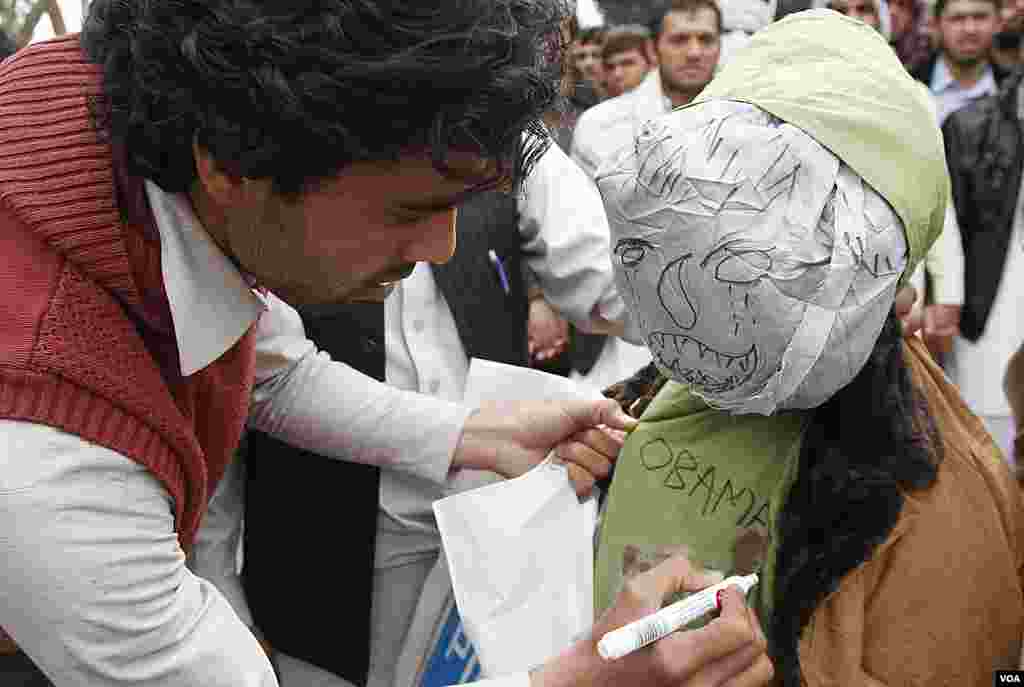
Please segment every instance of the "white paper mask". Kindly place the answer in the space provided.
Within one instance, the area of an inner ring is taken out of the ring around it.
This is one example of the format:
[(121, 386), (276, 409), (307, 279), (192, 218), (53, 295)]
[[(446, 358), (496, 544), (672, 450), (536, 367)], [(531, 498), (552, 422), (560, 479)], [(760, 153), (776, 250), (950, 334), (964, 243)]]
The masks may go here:
[(770, 414), (780, 409), (817, 407), (853, 379), (868, 357), (893, 301), (897, 283), (908, 258), (902, 223), (886, 201), (840, 160), (805, 133), (749, 104), (720, 100), (678, 110), (646, 124), (634, 142), (596, 176), (610, 221), (616, 282), (660, 369), (676, 380), (687, 384), (711, 405), (739, 413)]

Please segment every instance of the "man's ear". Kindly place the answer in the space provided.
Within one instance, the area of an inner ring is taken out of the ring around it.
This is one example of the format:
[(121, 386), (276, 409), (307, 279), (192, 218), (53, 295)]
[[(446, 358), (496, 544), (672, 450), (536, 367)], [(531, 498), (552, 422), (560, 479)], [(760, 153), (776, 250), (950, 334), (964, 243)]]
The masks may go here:
[(193, 141), (193, 154), (199, 183), (207, 195), (218, 205), (222, 207), (229, 207), (238, 203), (241, 199), (243, 194), (244, 180), (226, 171), (217, 161), (210, 152), (197, 142)]

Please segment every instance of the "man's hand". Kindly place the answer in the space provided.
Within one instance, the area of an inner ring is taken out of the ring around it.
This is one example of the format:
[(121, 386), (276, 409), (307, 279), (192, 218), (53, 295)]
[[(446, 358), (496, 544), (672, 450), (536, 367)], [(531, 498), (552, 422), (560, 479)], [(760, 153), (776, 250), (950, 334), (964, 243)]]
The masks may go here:
[(934, 356), (949, 353), (952, 348), (953, 337), (959, 334), (959, 328), (961, 309), (959, 305), (935, 304), (924, 307), (924, 338), (927, 346)]
[(528, 332), (528, 350), (531, 362), (543, 362), (555, 357), (565, 350), (569, 334), (568, 323), (563, 319), (559, 315), (543, 297), (536, 297), (529, 301)]
[(923, 314), (919, 309), (915, 309), (915, 304), (917, 300), (917, 290), (910, 286), (905, 286), (898, 290), (894, 301), (893, 310), (895, 314), (902, 322), (904, 336), (910, 336), (915, 334), (923, 327)]
[(557, 457), (565, 462), (576, 492), (581, 496), (589, 494), (597, 480), (607, 476), (622, 447), (625, 430), (632, 429), (637, 422), (624, 413), (614, 401), (607, 399), (599, 401), (555, 401), (486, 403), (467, 420), (452, 463), (453, 467), (489, 470), (510, 478), (523, 474), (542, 461), (552, 449)]
[(731, 687), (759, 687), (772, 681), (774, 669), (766, 654), (766, 643), (756, 616), (746, 605), (738, 589), (731, 587), (722, 594), (721, 615), (700, 629), (674, 633), (653, 644), (615, 661), (606, 661), (597, 654), (597, 643), (605, 633), (659, 610), (663, 600), (679, 590), (696, 591), (720, 581), (720, 577), (695, 570), (685, 556), (674, 556), (656, 567), (629, 580), (613, 606), (596, 624), (591, 637), (576, 644), (558, 657), (542, 667), (531, 676), (531, 687), (589, 687), (596, 684), (605, 687), (714, 687), (727, 684)]

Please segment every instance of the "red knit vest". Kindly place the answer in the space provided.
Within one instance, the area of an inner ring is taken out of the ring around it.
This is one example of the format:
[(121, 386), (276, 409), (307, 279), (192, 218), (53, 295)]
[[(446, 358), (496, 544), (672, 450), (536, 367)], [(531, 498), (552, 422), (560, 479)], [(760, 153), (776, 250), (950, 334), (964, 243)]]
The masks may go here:
[(121, 175), (111, 148), (95, 131), (89, 109), (90, 98), (101, 93), (100, 69), (86, 61), (75, 35), (29, 47), (0, 66), (0, 417), (50, 425), (123, 454), (150, 469), (174, 498), (177, 534), (184, 550), (189, 549), (210, 495), (237, 446), (247, 411), (253, 376), (253, 329), (208, 368), (188, 377), (181, 376), (175, 335), (161, 275), (159, 238), (143, 192), (142, 180)]

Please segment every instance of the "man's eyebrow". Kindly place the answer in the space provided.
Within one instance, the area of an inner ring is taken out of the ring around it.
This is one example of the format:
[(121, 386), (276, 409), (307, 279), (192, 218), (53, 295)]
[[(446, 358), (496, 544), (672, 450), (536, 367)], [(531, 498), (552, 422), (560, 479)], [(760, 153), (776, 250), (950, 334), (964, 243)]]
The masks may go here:
[(479, 191), (472, 189), (467, 190), (446, 196), (441, 196), (433, 198), (402, 201), (395, 203), (400, 210), (417, 213), (431, 214), (443, 212), (452, 209), (465, 202)]
[(432, 198), (401, 201), (394, 203), (398, 209), (408, 212), (430, 214), (447, 211), (457, 207), (472, 198), (484, 192), (501, 189), (505, 179), (500, 176), (495, 176), (471, 185), (462, 190), (452, 194)]

